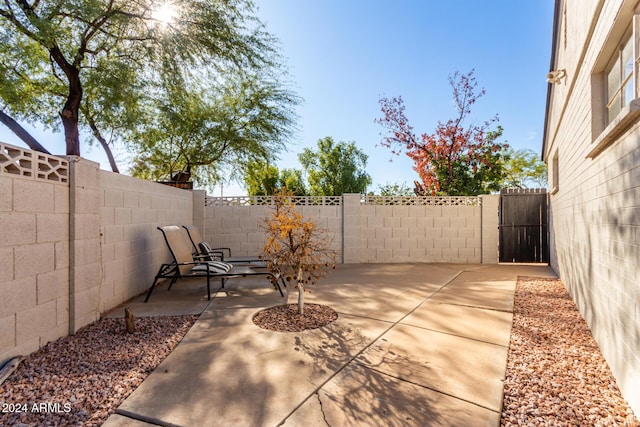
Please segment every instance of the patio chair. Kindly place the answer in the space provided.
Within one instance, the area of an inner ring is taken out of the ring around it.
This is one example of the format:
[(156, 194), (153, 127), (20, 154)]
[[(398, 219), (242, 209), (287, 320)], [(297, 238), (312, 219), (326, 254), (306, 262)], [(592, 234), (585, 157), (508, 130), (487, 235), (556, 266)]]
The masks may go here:
[(259, 256), (231, 256), (231, 248), (225, 247), (218, 247), (212, 248), (210, 244), (204, 240), (198, 228), (194, 225), (183, 225), (192, 244), (194, 257), (196, 257), (211, 261), (221, 261), (236, 265), (247, 265), (256, 268), (265, 268), (267, 264), (265, 260)]
[(170, 279), (169, 290), (178, 279), (188, 277), (207, 277), (207, 291), (208, 299), (211, 299), (210, 283), (212, 278), (220, 278), (223, 289), (227, 279), (232, 278), (252, 276), (263, 276), (268, 277), (275, 288), (284, 296), (281, 284), (286, 288), (286, 284), (280, 275), (265, 271), (256, 271), (246, 266), (235, 266), (229, 263), (217, 261), (207, 261), (193, 257), (188, 239), (181, 227), (173, 226), (157, 227), (162, 233), (173, 259), (171, 263), (163, 264), (156, 275), (153, 283), (147, 294), (144, 302), (147, 302), (159, 279)]

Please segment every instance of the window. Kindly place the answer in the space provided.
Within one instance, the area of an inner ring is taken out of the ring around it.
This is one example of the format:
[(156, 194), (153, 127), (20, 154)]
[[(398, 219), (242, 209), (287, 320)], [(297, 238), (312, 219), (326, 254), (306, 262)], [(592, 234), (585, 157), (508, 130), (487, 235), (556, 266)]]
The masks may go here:
[(635, 93), (633, 74), (634, 74), (634, 65), (633, 38), (629, 35), (625, 43), (616, 51), (606, 72), (606, 122), (608, 124), (617, 117), (622, 110), (624, 106), (628, 105), (632, 100), (636, 98)]
[(640, 122), (640, 2), (636, 0), (624, 0), (621, 9), (611, 30), (594, 65), (591, 82), (592, 143), (586, 158), (594, 158), (616, 141), (626, 132)]

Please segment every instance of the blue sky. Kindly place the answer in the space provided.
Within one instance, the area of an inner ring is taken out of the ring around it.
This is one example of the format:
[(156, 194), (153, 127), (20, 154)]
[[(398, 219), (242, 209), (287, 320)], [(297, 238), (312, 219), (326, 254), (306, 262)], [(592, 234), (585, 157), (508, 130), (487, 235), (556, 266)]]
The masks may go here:
[[(454, 114), (448, 76), (457, 70), (464, 74), (474, 68), (479, 86), (486, 88), (486, 95), (473, 106), (471, 122), (480, 123), (498, 114), (504, 130), (503, 138), (515, 148), (529, 148), (539, 153), (542, 138), (547, 84), (545, 76), (549, 69), (553, 2), (538, 0), (446, 0), (398, 0), (394, 2), (373, 0), (254, 0), (260, 17), (270, 32), (279, 38), (283, 55), (288, 66), (293, 89), (305, 100), (298, 109), (300, 130), (278, 163), (279, 167), (300, 167), (296, 156), (305, 147), (315, 147), (318, 139), (329, 136), (339, 141), (354, 141), (369, 157), (367, 169), (373, 180), (372, 190), (385, 183), (406, 183), (411, 187), (417, 175), (412, 169), (412, 162), (405, 156), (392, 156), (389, 150), (379, 146), (382, 128), (373, 121), (381, 115), (378, 101), (381, 96), (403, 96), (407, 115), (416, 133), (431, 133), (439, 120), (445, 121)], [(62, 136), (33, 131), (46, 147), (57, 153), (65, 151)], [(108, 163), (99, 148), (82, 147), (83, 156), (100, 162), (103, 168), (108, 169)], [(0, 140), (22, 146), (6, 128), (0, 126)], [(224, 184), (224, 195), (244, 194), (243, 188), (236, 184)], [(126, 158), (125, 150), (116, 150), (118, 159)]]

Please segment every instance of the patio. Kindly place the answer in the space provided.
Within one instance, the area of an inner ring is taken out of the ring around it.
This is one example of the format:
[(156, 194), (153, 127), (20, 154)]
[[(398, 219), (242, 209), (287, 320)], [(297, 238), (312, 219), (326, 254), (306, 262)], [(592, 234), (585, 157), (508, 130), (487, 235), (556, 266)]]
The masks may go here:
[[(516, 279), (518, 275), (555, 277), (550, 267), (524, 265), (405, 264), (343, 264), (311, 290), (306, 299), (308, 303), (327, 304), (339, 313), (339, 319), (325, 328), (297, 333), (280, 333), (260, 329), (252, 323), (252, 317), (259, 309), (287, 301), (264, 282), (251, 279), (233, 280), (208, 303), (203, 281), (179, 281), (169, 292), (159, 288), (147, 305), (137, 301), (127, 304), (136, 316), (201, 313), (201, 317), (173, 352), (118, 409), (104, 426), (142, 425), (146, 422), (164, 425), (256, 425), (498, 425), (499, 421)], [(290, 290), (289, 302), (295, 302), (296, 290)], [(121, 316), (123, 310), (117, 309), (110, 315)]]

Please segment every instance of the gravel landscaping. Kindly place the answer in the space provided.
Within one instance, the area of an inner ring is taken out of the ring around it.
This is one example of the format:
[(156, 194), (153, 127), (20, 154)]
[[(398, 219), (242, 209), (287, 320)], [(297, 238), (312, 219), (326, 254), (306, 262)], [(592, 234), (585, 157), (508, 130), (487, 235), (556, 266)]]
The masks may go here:
[(588, 326), (580, 314), (561, 281), (557, 279), (518, 278), (514, 303), (514, 316), (509, 348), (501, 425), (566, 426), (640, 426), (638, 421), (621, 395), (607, 363), (601, 354)]
[[(554, 426), (614, 425), (621, 426), (640, 426), (638, 421), (622, 397), (608, 366), (590, 332), (559, 279), (519, 278), (516, 288), (513, 325), (508, 356), (501, 425)], [(74, 336), (62, 338), (29, 355), (0, 387), (0, 425), (23, 426), (99, 426), (177, 345), (195, 321), (197, 316), (136, 318), (136, 333), (126, 334), (123, 319), (103, 319), (78, 331)], [(254, 319), (256, 325), (282, 331), (282, 319), (291, 315), (291, 307), (284, 306), (281, 310), (260, 312)], [(337, 316), (332, 309), (308, 304), (308, 314), (316, 313), (317, 321), (332, 322)], [(302, 330), (314, 325), (296, 325)]]
[(64, 337), (48, 344), (25, 359), (18, 368), (0, 387), (0, 426), (100, 426), (107, 418), (142, 382), (177, 345), (195, 321), (197, 316), (180, 316), (178, 317), (140, 318), (135, 321), (136, 331), (132, 334), (126, 333), (123, 319), (103, 319), (79, 330), (74, 336)]
[(313, 304), (304, 304), (304, 313), (302, 317), (298, 313), (298, 305), (297, 304), (284, 304), (264, 309), (255, 314), (252, 319), (254, 324), (264, 329), (281, 332), (298, 332), (311, 329), (316, 329), (327, 325), (338, 319), (338, 314), (331, 308), (325, 305)]

